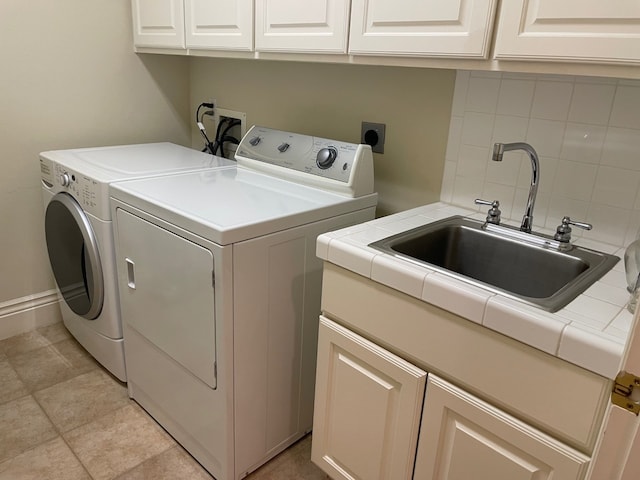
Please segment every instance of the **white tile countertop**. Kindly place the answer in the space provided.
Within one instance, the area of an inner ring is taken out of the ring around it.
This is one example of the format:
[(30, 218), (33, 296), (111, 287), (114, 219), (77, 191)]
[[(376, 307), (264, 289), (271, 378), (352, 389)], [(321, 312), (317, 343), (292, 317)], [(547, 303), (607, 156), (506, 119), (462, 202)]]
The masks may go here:
[[(317, 241), (317, 257), (429, 303), (610, 379), (614, 379), (619, 371), (625, 346), (632, 326), (633, 316), (626, 308), (628, 297), (623, 261), (619, 261), (609, 272), (564, 308), (553, 314), (541, 309), (451, 277), (423, 266), (419, 266), (369, 247), (369, 243), (454, 215), (462, 215), (484, 221), (485, 214), (439, 202), (321, 235)], [(577, 237), (574, 244), (623, 257), (624, 248), (598, 243)]]

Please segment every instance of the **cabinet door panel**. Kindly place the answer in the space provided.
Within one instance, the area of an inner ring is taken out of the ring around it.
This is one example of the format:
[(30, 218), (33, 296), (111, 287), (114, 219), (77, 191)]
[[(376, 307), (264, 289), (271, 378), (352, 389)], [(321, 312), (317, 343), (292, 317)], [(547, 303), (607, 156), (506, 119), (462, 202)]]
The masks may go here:
[(499, 59), (529, 59), (608, 63), (640, 63), (640, 2), (633, 0), (614, 0), (603, 2), (596, 0), (565, 0), (561, 2), (550, 0), (513, 0), (501, 3), (496, 40), (495, 57)]
[(420, 415), (424, 391), (426, 373), (365, 339), (321, 316), (319, 332), (315, 407), (313, 431), (312, 460), (334, 479), (391, 480), (411, 479), (413, 468)]
[(185, 9), (187, 30), (186, 35), (187, 47), (199, 49), (213, 49), (251, 51), (253, 47), (253, 0), (186, 0)]
[(487, 58), (496, 4), (496, 0), (454, 0), (443, 2), (436, 0), (427, 0), (419, 2), (408, 0), (353, 0), (352, 7), (349, 43), (349, 52), (361, 54), (386, 54), (420, 56), (473, 58)]
[(347, 34), (349, 10), (349, 0), (314, 0), (310, 2), (300, 2), (288, 0), (256, 0), (256, 51), (280, 51), (318, 53), (346, 53)]
[(428, 381), (418, 447), (414, 480), (465, 480), (470, 478), (524, 480), (549, 480), (553, 479), (578, 480), (583, 478), (587, 468), (589, 458), (437, 377), (430, 375)]
[(132, 13), (134, 30), (133, 34), (135, 46), (146, 47), (185, 48), (184, 13), (184, 5), (183, 0), (132, 0)]

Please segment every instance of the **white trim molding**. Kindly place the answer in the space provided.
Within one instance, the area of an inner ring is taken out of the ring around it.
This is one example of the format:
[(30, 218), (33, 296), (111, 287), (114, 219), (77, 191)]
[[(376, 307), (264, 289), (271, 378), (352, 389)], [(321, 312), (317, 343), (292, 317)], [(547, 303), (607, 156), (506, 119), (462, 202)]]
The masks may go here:
[(4, 302), (0, 302), (0, 340), (3, 339), (62, 321), (59, 305), (59, 298), (56, 290), (52, 289), (34, 294), (10, 300)]

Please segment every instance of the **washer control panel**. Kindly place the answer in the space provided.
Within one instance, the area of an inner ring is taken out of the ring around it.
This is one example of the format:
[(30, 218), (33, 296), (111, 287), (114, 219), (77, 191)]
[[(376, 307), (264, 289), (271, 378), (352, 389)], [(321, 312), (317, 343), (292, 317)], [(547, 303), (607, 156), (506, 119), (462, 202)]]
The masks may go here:
[[(372, 179), (373, 177), (371, 151), (369, 146), (321, 138), (257, 126), (253, 126), (242, 140), (236, 151), (236, 159), (239, 165), (262, 170), (267, 170), (272, 174), (285, 178), (292, 177), (286, 170), (317, 177), (315, 181), (305, 182), (304, 178), (293, 175), (296, 180), (321, 186), (324, 179), (333, 182), (340, 182), (350, 189), (356, 179), (357, 169), (370, 169), (371, 183), (370, 190), (373, 191)], [(269, 171), (268, 166), (278, 167)]]
[(105, 213), (101, 211), (104, 207), (100, 199), (104, 185), (94, 179), (63, 166), (54, 161), (49, 160), (41, 157), (40, 162), (42, 183), (45, 187), (54, 193), (63, 192), (69, 193), (82, 207), (86, 211), (102, 218)]

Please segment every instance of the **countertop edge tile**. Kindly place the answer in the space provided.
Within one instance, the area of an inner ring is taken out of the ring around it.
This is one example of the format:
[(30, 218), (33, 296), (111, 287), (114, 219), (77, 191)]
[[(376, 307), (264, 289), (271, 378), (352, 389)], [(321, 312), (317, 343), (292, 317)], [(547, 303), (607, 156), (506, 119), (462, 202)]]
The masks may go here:
[(558, 350), (563, 330), (569, 321), (558, 318), (543, 311), (536, 311), (532, 308), (528, 308), (520, 302), (497, 295), (489, 299), (486, 310), (483, 325), (493, 330), (555, 356)]
[(406, 263), (406, 265), (400, 264), (391, 257), (385, 254), (381, 254), (374, 257), (372, 266), (371, 279), (409, 295), (421, 299), (425, 277), (431, 273), (423, 268)]
[(421, 296), (422, 300), (474, 322), (480, 324), (482, 324), (488, 299), (494, 295), (493, 293), (436, 272), (425, 277), (423, 291)]
[(623, 341), (588, 327), (580, 325), (570, 324), (563, 331), (557, 356), (563, 359), (610, 379), (614, 379), (619, 370), (625, 346)]
[(339, 266), (343, 267), (367, 278), (371, 278), (371, 274), (373, 259), (377, 254), (360, 247), (344, 242), (339, 239), (333, 239), (329, 245), (327, 260)]
[(327, 260), (328, 256), (329, 248), (332, 237), (328, 234), (322, 234), (317, 237), (316, 244), (316, 256), (323, 260)]

